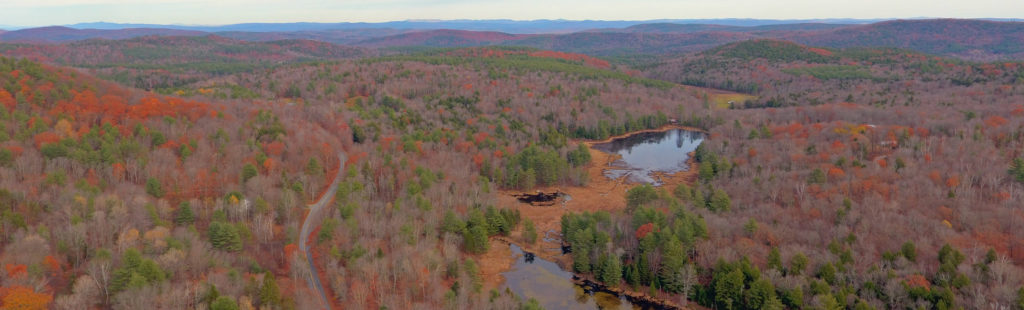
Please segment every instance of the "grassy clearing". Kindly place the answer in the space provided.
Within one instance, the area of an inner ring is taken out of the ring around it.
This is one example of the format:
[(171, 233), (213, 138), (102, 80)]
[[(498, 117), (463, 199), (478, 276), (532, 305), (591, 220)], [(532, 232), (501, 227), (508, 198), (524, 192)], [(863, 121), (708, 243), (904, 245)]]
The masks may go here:
[(729, 102), (734, 102), (740, 104), (748, 100), (753, 100), (757, 98), (756, 96), (746, 94), (736, 93), (709, 93), (708, 96), (709, 101), (717, 108), (728, 109), (729, 107)]

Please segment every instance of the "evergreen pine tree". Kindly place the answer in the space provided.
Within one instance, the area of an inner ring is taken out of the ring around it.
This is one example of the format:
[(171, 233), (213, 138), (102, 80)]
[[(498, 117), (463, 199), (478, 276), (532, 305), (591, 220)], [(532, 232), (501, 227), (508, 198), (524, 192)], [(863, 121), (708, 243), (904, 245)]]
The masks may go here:
[(1014, 158), (1011, 164), (1011, 166), (1008, 172), (1009, 172), (1012, 178), (1019, 182), (1024, 182), (1024, 158)]
[(712, 192), (710, 199), (709, 208), (712, 211), (729, 211), (731, 208), (731, 200), (728, 194), (723, 190), (717, 189)]
[(741, 270), (735, 269), (730, 272), (722, 274), (722, 273), (717, 274), (714, 280), (715, 301), (720, 309), (739, 309), (741, 306), (741, 296), (744, 285), (744, 276)]
[(445, 215), (442, 221), (441, 231), (456, 234), (463, 234), (466, 228), (465, 224), (452, 210), (448, 210)]
[(464, 246), (467, 252), (478, 254), (486, 253), (489, 248), (487, 231), (483, 225), (475, 225), (469, 229), (467, 229), (463, 235), (464, 239)]
[(746, 309), (764, 309), (771, 299), (776, 299), (775, 294), (775, 289), (770, 280), (763, 278), (750, 284), (750, 288), (745, 292), (746, 296)]
[(538, 236), (534, 223), (528, 219), (524, 223), (524, 228), (523, 237), (526, 242), (532, 244), (536, 243)]
[(242, 183), (244, 183), (250, 179), (258, 175), (258, 169), (253, 164), (249, 163), (245, 165), (244, 164), (241, 175), (242, 179)]
[(155, 178), (148, 178), (146, 184), (145, 189), (146, 193), (152, 195), (153, 197), (160, 198), (164, 196), (164, 191), (160, 182)]
[(671, 292), (680, 292), (683, 286), (681, 274), (686, 261), (686, 255), (681, 242), (677, 240), (673, 234), (663, 245), (662, 252), (662, 260), (659, 275), (661, 282), (665, 290)]
[(806, 269), (808, 262), (808, 258), (802, 253), (798, 253), (791, 259), (790, 263), (789, 274), (796, 275), (801, 275)]
[(182, 202), (179, 206), (179, 208), (175, 217), (175, 223), (178, 225), (191, 225), (194, 221), (194, 214), (188, 202)]
[(242, 247), (241, 237), (236, 227), (230, 224), (221, 222), (212, 222), (208, 231), (209, 238), (211, 243), (215, 248), (226, 251), (239, 251)]
[(238, 310), (239, 308), (237, 302), (232, 298), (228, 296), (219, 296), (212, 302), (209, 309), (212, 310)]
[(261, 304), (264, 306), (272, 306), (277, 305), (280, 301), (281, 295), (275, 279), (273, 274), (268, 271), (265, 272), (259, 294)]
[(602, 269), (601, 280), (604, 284), (609, 286), (614, 287), (618, 286), (619, 282), (621, 281), (622, 271), (621, 265), (617, 257), (612, 256), (606, 259), (605, 263)]
[(316, 176), (314, 175), (319, 175), (322, 171), (323, 168), (319, 161), (314, 157), (315, 158), (310, 158), (305, 168), (305, 171), (307, 175)]
[(772, 247), (769, 253), (767, 265), (768, 269), (774, 269), (778, 271), (783, 271), (782, 261), (781, 259), (781, 255), (777, 247)]

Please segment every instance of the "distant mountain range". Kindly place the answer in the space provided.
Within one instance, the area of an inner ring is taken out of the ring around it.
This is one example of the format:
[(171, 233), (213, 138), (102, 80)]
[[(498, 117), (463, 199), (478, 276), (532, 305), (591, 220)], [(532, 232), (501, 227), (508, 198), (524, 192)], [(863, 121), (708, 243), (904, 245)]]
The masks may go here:
[(31, 28), (0, 33), (0, 40), (8, 42), (59, 42), (76, 41), (90, 39), (105, 39), (114, 40), (127, 39), (144, 36), (199, 36), (208, 34), (209, 33), (199, 31), (159, 28), (133, 28), (112, 30), (102, 29), (78, 29), (60, 26)]
[(821, 32), (801, 34), (785, 34), (781, 38), (809, 45), (841, 48), (850, 47), (895, 47), (935, 54), (955, 56), (963, 58), (1012, 58), (1021, 59), (1024, 54), (1024, 22), (1002, 22), (971, 20), (941, 19), (943, 20), (891, 21), (855, 27), (845, 27)]
[(619, 29), (603, 29), (593, 30), (590, 32), (616, 32), (639, 33), (687, 33), (717, 31), (724, 32), (757, 32), (780, 31), (804, 31), (825, 30), (848, 27), (859, 24), (825, 23), (791, 23), (753, 26), (738, 26), (715, 24), (689, 24), (667, 23), (657, 23), (641, 24)]
[(941, 19), (884, 21), (871, 23), (866, 20), (766, 20), (722, 19), (642, 22), (630, 21), (570, 21), (552, 20), (530, 21), (411, 21), (380, 23), (329, 23), (243, 24), (211, 27), (96, 23), (24, 29), (0, 33), (0, 41), (19, 43), (57, 43), (96, 39), (118, 40), (146, 36), (217, 36), (246, 41), (312, 40), (368, 48), (420, 46), (431, 47), (457, 47), (499, 45), (521, 46), (602, 56), (675, 54), (704, 50), (727, 43), (753, 39), (780, 39), (813, 46), (838, 48), (853, 47), (888, 47), (909, 49), (927, 53), (979, 60), (1008, 59), (1024, 59), (1024, 22), (1008, 21)]
[(416, 31), (388, 36), (363, 40), (352, 43), (358, 46), (377, 47), (414, 46), (445, 47), (461, 46), (460, 47), (504, 44), (518, 40), (534, 36), (535, 35), (518, 35), (501, 32), (483, 31), (473, 31), (442, 29), (440, 30)]
[(814, 19), (792, 20), (756, 19), (666, 19), (662, 20), (632, 21), (574, 20), (533, 20), (529, 21), (507, 20), (416, 20), (369, 23), (248, 23), (217, 26), (145, 24), (125, 24), (101, 22), (66, 25), (70, 28), (81, 29), (104, 29), (111, 30), (133, 28), (157, 28), (214, 32), (236, 31), (251, 32), (281, 32), (337, 30), (385, 28), (413, 30), (430, 30), (443, 29), (503, 32), (521, 34), (562, 33), (607, 28), (623, 28), (636, 25), (656, 23), (689, 24), (705, 24), (748, 27), (755, 26), (808, 23), (845, 24), (864, 24), (884, 21), (884, 19)]

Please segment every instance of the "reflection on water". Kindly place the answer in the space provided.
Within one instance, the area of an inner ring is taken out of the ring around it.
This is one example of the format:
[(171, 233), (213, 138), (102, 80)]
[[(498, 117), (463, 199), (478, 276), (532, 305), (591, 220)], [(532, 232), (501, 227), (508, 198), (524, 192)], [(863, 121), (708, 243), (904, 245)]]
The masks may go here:
[(689, 158), (688, 153), (693, 152), (704, 139), (703, 133), (677, 129), (673, 129), (662, 132), (644, 132), (613, 140), (605, 143), (595, 144), (592, 148), (609, 153), (618, 154), (623, 157), (611, 164), (613, 168), (605, 171), (607, 177), (615, 179), (626, 176), (630, 182), (660, 185), (660, 180), (653, 176), (653, 172), (673, 173), (688, 170), (686, 162)]
[(633, 305), (626, 299), (607, 292), (599, 291), (595, 292), (593, 288), (580, 286), (572, 282), (572, 273), (564, 271), (555, 263), (542, 259), (529, 252), (524, 252), (519, 246), (511, 245), (511, 251), (519, 257), (510, 271), (502, 273), (506, 280), (505, 285), (517, 295), (525, 299), (534, 298), (546, 309), (642, 309)]

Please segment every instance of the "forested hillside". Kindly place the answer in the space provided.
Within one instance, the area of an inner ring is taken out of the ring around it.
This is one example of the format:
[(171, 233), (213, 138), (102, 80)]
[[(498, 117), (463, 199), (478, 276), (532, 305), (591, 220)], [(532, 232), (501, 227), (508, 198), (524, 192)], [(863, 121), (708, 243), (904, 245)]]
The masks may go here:
[(812, 34), (795, 35), (780, 37), (811, 45), (839, 48), (856, 47), (887, 47), (909, 49), (932, 54), (949, 55), (970, 59), (983, 60), (1008, 59), (1019, 59), (1024, 52), (1024, 23), (1014, 22), (1001, 22), (977, 20), (935, 19), (931, 20), (903, 20), (883, 22), (864, 26), (843, 28)]
[[(971, 63), (891, 49), (820, 49), (778, 41), (748, 41), (669, 61), (651, 68), (648, 75), (678, 82), (752, 92), (760, 98), (717, 106), (725, 111), (725, 125), (711, 129), (713, 138), (701, 145), (716, 163), (729, 162), (724, 171), (715, 164), (700, 184), (672, 189), (660, 195), (663, 204), (714, 205), (703, 188), (721, 189), (730, 194), (730, 210), (708, 218), (712, 243), (693, 247), (705, 260), (697, 266), (713, 266), (712, 287), (695, 289), (694, 298), (706, 305), (753, 307), (750, 298), (723, 300), (721, 294), (739, 294), (740, 290), (721, 292), (726, 287), (765, 291), (765, 287), (775, 287), (757, 299), (773, 296), (787, 307), (869, 306), (878, 308), (931, 307), (984, 308), (1017, 300), (1020, 266), (1024, 259), (1021, 230), (1015, 228), (1024, 220), (1020, 207), (1024, 188), (1017, 177), (1024, 133), (1021, 79), (1024, 69), (1019, 63)], [(743, 281), (731, 282), (730, 273), (741, 272)], [(646, 222), (634, 216), (633, 225)]]
[[(451, 48), (481, 46), (525, 46), (542, 49), (630, 59), (636, 57), (669, 56), (706, 50), (722, 44), (753, 39), (773, 39), (831, 48), (865, 47), (876, 48), (898, 48), (968, 60), (985, 61), (1022, 59), (1024, 53), (1024, 24), (1020, 21), (999, 21), (968, 19), (909, 19), (905, 20), (705, 20), (698, 23), (664, 20), (644, 22), (634, 21), (605, 22), (601, 21), (533, 21), (529, 22), (499, 21), (401, 22), (373, 24), (320, 24), (312, 23), (244, 24), (206, 27), (198, 26), (135, 24), (121, 25), (104, 23), (77, 25), (72, 28), (56, 26), (24, 29), (0, 33), (0, 41), (10, 43), (68, 43), (99, 39), (114, 40), (143, 38), (150, 36), (222, 37), (255, 42), (290, 40), (310, 40), (370, 48), (385, 48), (436, 47)], [(581, 28), (588, 24), (593, 28)]]
[[(626, 75), (604, 76), (559, 54), (535, 53), (507, 63), (438, 56), (416, 60), (378, 59), (280, 67), (210, 80), (196, 85), (191, 98), (167, 97), (123, 88), (71, 70), (4, 58), (4, 93), (4, 198), (4, 295), (13, 300), (27, 297), (56, 308), (73, 308), (82, 304), (112, 308), (205, 307), (229, 302), (264, 307), (311, 308), (318, 300), (304, 281), (309, 269), (295, 245), (306, 202), (315, 200), (339, 168), (335, 166), (335, 150), (342, 150), (348, 158), (336, 199), (314, 234), (317, 270), (335, 304), (363, 307), (514, 307), (520, 302), (508, 296), (486, 299), (472, 254), (487, 250), (487, 235), (506, 234), (517, 227), (517, 211), (495, 209), (495, 191), (500, 188), (530, 188), (537, 184), (585, 184), (578, 170), (582, 162), (569, 162), (574, 137), (601, 137), (664, 124), (670, 114), (698, 106), (696, 96), (681, 89), (649, 87)], [(212, 90), (214, 85), (250, 89), (252, 99), (226, 100)], [(630, 102), (629, 108), (612, 108), (611, 102)], [(448, 287), (452, 290), (422, 290), (426, 287)], [(523, 70), (507, 64), (525, 64)]]
[(247, 72), (260, 68), (265, 68), (283, 64), (360, 57), (373, 53), (365, 49), (336, 45), (317, 41), (293, 39), (261, 42), (246, 42), (215, 36), (148, 36), (124, 40), (87, 40), (54, 45), (5, 43), (0, 45), (0, 54), (16, 57), (22, 57), (44, 62), (87, 69), (91, 74), (135, 88), (160, 91), (204, 80), (216, 76)]
[[(1016, 62), (971, 62), (888, 48), (822, 48), (775, 40), (747, 40), (709, 48), (724, 41), (695, 34), (660, 35), (689, 36), (710, 46), (706, 51), (645, 60), (649, 65), (633, 68), (589, 55), (519, 47), (366, 50), (303, 40), (251, 43), (216, 37), (147, 37), (118, 41), (94, 40), (55, 45), (0, 44), (0, 76), (0, 274), (0, 305), (7, 308), (220, 309), (537, 309), (538, 302), (504, 289), (501, 275), (512, 263), (507, 242), (537, 253), (608, 292), (645, 298), (655, 305), (733, 309), (1024, 308), (1024, 119), (1024, 65)], [(703, 137), (680, 181), (660, 187), (606, 179), (602, 171), (615, 157), (590, 148), (590, 144), (640, 131), (669, 128), (700, 131)], [(549, 206), (518, 202), (510, 195), (587, 188), (595, 184), (611, 186)], [(322, 212), (309, 214), (307, 206), (329, 191), (336, 195)], [(606, 51), (616, 50), (589, 37), (605, 34), (579, 34), (580, 41)], [(526, 39), (563, 51), (557, 42), (538, 36)], [(660, 36), (628, 33), (655, 46)], [(304, 222), (315, 228), (302, 237)]]
[[(229, 296), (238, 294), (246, 283), (270, 283), (288, 257), (281, 249), (290, 240), (284, 231), (302, 217), (302, 208), (296, 208), (317, 195), (332, 167), (335, 149), (344, 146), (333, 133), (335, 126), (314, 109), (298, 110), (271, 103), (238, 105), (161, 96), (123, 88), (70, 70), (5, 57), (0, 62), (2, 129), (2, 216), (4, 305), (9, 308), (46, 306), (69, 309), (92, 305), (117, 308), (194, 307), (203, 295), (215, 302), (215, 286)], [(284, 280), (280, 286), (289, 292), (296, 286)]]
[(0, 40), (8, 42), (33, 43), (50, 43), (74, 41), (92, 39), (110, 39), (112, 40), (133, 38), (143, 36), (198, 36), (206, 34), (200, 31), (178, 30), (174, 29), (152, 28), (136, 28), (113, 30), (87, 29), (76, 29), (59, 26), (46, 27), (23, 29), (7, 32), (0, 32)]

